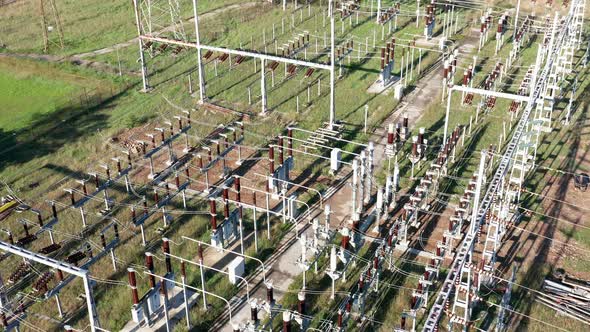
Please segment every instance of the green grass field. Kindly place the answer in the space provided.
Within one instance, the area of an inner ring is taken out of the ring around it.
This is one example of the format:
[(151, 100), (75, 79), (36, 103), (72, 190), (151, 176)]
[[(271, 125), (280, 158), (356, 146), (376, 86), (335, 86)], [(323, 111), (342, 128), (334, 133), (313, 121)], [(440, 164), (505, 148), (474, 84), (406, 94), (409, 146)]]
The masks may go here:
[(14, 63), (10, 63), (4, 59), (0, 59), (0, 88), (3, 92), (0, 96), (0, 103), (2, 107), (0, 114), (0, 123), (4, 131), (21, 129), (31, 122), (35, 121), (35, 117), (59, 111), (60, 106), (64, 105), (69, 101), (68, 96), (80, 92), (81, 88), (66, 80), (60, 80), (55, 73), (49, 73), (43, 76), (36, 74), (34, 70), (28, 70), (22, 65), (13, 68)]
[[(50, 46), (49, 54), (71, 55), (91, 51), (129, 40), (136, 36), (135, 19), (132, 2), (128, 1), (107, 0), (103, 1), (81, 0), (74, 1), (66, 0), (55, 0), (64, 32), (65, 46), (63, 50), (59, 48), (56, 29), (49, 33)], [(3, 52), (30, 53), (43, 53), (43, 43), (38, 1), (24, 0), (4, 7), (0, 11), (0, 43), (7, 45)], [(242, 2), (241, 0), (201, 0), (198, 5), (202, 14), (230, 4)], [(188, 1), (181, 1), (181, 15), (185, 18), (192, 17), (192, 8)], [(53, 13), (50, 8), (45, 8), (49, 21), (49, 26), (53, 21)], [(160, 1), (166, 6), (168, 1)]]

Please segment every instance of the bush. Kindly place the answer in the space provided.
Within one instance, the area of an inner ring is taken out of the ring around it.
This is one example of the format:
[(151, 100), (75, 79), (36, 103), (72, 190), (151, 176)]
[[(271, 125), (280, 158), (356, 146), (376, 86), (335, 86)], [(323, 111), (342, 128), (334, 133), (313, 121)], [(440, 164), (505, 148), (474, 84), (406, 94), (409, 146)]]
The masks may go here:
[(151, 119), (153, 118), (153, 116), (147, 115), (143, 115), (139, 116), (135, 114), (130, 114), (125, 121), (125, 126), (128, 128), (134, 128), (142, 125), (146, 123)]

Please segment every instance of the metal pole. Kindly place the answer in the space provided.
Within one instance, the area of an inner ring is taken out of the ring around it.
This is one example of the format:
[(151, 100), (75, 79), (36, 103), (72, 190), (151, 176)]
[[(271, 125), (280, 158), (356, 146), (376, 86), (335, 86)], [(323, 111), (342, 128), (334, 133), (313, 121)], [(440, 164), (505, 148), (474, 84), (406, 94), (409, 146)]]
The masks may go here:
[(64, 317), (62, 309), (61, 302), (59, 296), (59, 294), (55, 294), (56, 305), (57, 307), (60, 318), (62, 318)]
[(367, 105), (365, 105), (364, 122), (364, 134), (368, 133), (367, 132), (368, 113), (369, 106)]
[(356, 218), (357, 209), (356, 204), (357, 206), (357, 200), (358, 178), (358, 160), (354, 158), (352, 166), (353, 173), (352, 176), (352, 203), (351, 207), (353, 219)]
[(330, 27), (331, 39), (330, 62), (330, 116), (329, 127), (332, 131), (335, 120), (335, 26), (334, 5), (333, 0), (330, 0), (329, 5)]
[(521, 0), (518, 0), (517, 5), (516, 14), (514, 22), (513, 40), (513, 43), (515, 39), (518, 26), (518, 18), (520, 7)]
[(201, 278), (202, 288), (203, 306), (204, 310), (207, 310), (207, 304), (205, 286), (205, 277), (203, 264), (203, 260), (201, 258), (199, 261), (200, 276)]
[(171, 327), (170, 324), (170, 319), (168, 309), (169, 302), (168, 301), (168, 291), (166, 285), (166, 281), (163, 279), (160, 280), (161, 284), (160, 285), (162, 294), (164, 298), (163, 304), (163, 308), (165, 321), (166, 331), (169, 332)]
[[(419, 21), (420, 5), (420, 0), (417, 0), (416, 15), (416, 27), (420, 26), (419, 25)], [(397, 14), (396, 15), (397, 17)]]
[[(138, 38), (139, 49), (141, 66), (142, 78), (143, 89), (142, 91), (146, 92), (149, 90), (149, 86), (147, 68), (144, 55), (143, 42), (141, 38)], [(139, 10), (138, 0), (133, 0), (136, 20), (136, 24), (138, 32), (138, 36), (141, 36), (142, 32), (141, 31), (141, 24)]]
[(87, 271), (82, 277), (84, 286), (88, 312), (90, 320), (90, 326), (92, 332), (97, 331), (97, 328), (100, 328), (100, 325), (98, 315), (95, 310), (94, 300), (90, 283), (88, 277)]
[[(261, 113), (262, 115), (266, 114), (267, 108), (266, 84), (265, 79), (265, 60), (263, 57), (261, 60), (261, 95), (262, 99), (261, 104)], [(253, 60), (256, 61), (256, 59)]]
[(270, 206), (269, 197), (269, 193), (267, 193), (265, 194), (266, 212), (267, 230), (267, 239), (270, 240), (270, 235), (271, 231), (270, 222), (270, 213), (269, 204)]
[(453, 89), (450, 89), (449, 91), (449, 95), (447, 99), (447, 104), (445, 117), (444, 132), (443, 137), (442, 146), (443, 148), (445, 144), (447, 140), (448, 125), (450, 109), (451, 105), (452, 93)]
[(206, 97), (205, 92), (205, 84), (204, 79), (201, 53), (200, 40), (199, 25), (199, 21), (197, 7), (197, 0), (193, 0), (193, 8), (194, 20), (196, 40), (197, 50), (198, 65), (199, 87), (199, 95), (200, 99), (199, 102), (202, 103), (204, 102)]
[(239, 223), (240, 241), (240, 245), (241, 253), (244, 254), (244, 249), (243, 232), (243, 227), (242, 218), (239, 218)]
[(253, 210), (253, 216), (254, 232), (254, 236), (255, 250), (257, 254), (258, 252), (258, 247), (257, 224), (256, 212), (256, 208), (254, 205)]
[(476, 225), (477, 219), (477, 215), (479, 211), (479, 204), (484, 174), (485, 165), (486, 157), (486, 153), (483, 149), (481, 152), (481, 157), (480, 162), (477, 179), (476, 188), (471, 219), (470, 230), (470, 234), (475, 234), (476, 230), (478, 229), (478, 225)]
[(365, 197), (360, 199), (364, 199), (364, 204), (368, 205), (370, 201), (371, 197), (371, 192), (373, 184), (372, 179), (373, 181), (373, 165), (374, 149), (373, 142), (369, 141), (369, 142), (366, 171), (366, 192), (365, 190), (366, 195)]
[(188, 300), (186, 288), (186, 279), (184, 275), (182, 275), (181, 278), (182, 285), (183, 291), (183, 296), (185, 304), (185, 312), (187, 328), (190, 330), (191, 328), (190, 320), (190, 316), (189, 314), (190, 310)]

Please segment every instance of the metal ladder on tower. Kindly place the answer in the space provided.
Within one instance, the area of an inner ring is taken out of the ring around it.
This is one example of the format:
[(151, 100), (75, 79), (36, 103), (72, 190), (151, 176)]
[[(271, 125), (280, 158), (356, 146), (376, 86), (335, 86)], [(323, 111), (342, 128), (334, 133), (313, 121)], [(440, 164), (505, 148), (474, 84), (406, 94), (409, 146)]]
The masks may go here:
[(563, 80), (567, 74), (571, 74), (572, 73), (575, 60), (575, 53), (579, 46), (578, 33), (576, 26), (568, 26), (567, 33), (569, 37), (566, 42), (566, 46), (562, 48), (562, 54), (559, 59), (561, 60), (560, 69), (561, 79)]
[[(507, 181), (500, 186), (490, 209), (491, 211), (484, 248), (482, 254), (483, 262), (483, 270), (487, 272), (493, 272), (497, 257), (497, 252), (501, 244), (503, 236), (506, 230), (506, 221), (517, 221), (519, 216), (514, 203), (517, 199), (520, 189), (511, 184)], [(488, 285), (493, 285), (495, 279), (483, 275), (481, 281)]]
[(556, 62), (552, 67), (544, 84), (543, 83), (542, 92), (536, 102), (536, 106), (533, 118), (533, 127), (538, 131), (546, 133), (550, 133), (552, 129), (552, 118), (555, 101), (556, 91), (560, 89), (559, 84), (559, 73), (561, 66), (561, 62), (563, 51), (560, 51), (560, 53), (557, 57)]
[(573, 24), (572, 29), (575, 34), (574, 43), (576, 44), (576, 48), (579, 49), (582, 41), (582, 36), (584, 25), (585, 5), (585, 1), (580, 1), (576, 3), (573, 9), (573, 20), (574, 20)]
[(523, 132), (522, 136), (517, 145), (513, 156), (511, 172), (510, 171), (509, 183), (518, 187), (519, 188), (521, 187), (524, 180), (524, 177), (531, 165), (530, 162), (532, 158), (532, 155), (530, 155), (529, 150), (532, 146), (531, 140), (534, 133), (527, 130), (528, 131)]
[[(484, 249), (482, 253), (482, 258), (484, 262), (484, 271), (491, 272), (494, 268), (496, 260), (496, 256), (501, 240), (502, 235), (500, 229), (499, 217), (495, 216), (495, 215), (488, 219), (487, 232), (486, 239), (484, 245)], [(494, 203), (492, 203), (492, 208), (497, 205), (497, 197), (494, 198)]]
[(473, 306), (472, 299), (472, 283), (473, 279), (472, 260), (474, 244), (474, 241), (465, 254), (465, 264), (462, 265), (455, 281), (455, 293), (451, 317), (448, 324), (448, 330), (452, 332), (454, 323), (460, 323), (463, 327), (463, 331), (467, 331), (467, 327), (471, 316)]

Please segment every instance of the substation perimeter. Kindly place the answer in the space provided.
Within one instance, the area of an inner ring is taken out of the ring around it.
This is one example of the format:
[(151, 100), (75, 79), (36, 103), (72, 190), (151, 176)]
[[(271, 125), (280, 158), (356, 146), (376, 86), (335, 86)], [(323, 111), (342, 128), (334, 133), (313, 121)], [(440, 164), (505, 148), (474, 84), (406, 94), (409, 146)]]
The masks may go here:
[[(108, 330), (143, 328), (250, 330), (310, 329), (329, 330), (410, 330), (422, 327), (439, 288), (455, 258), (458, 245), (468, 233), (477, 195), (494, 172), (527, 103), (497, 98), (491, 92), (528, 96), (535, 79), (534, 65), (540, 49), (550, 48), (559, 21), (520, 13), (518, 24), (509, 18), (517, 14), (496, 8), (475, 25), (466, 17), (480, 18), (479, 3), (463, 3), (444, 12), (444, 4), (421, 5), (418, 23), (415, 2), (378, 8), (379, 1), (345, 1), (335, 11), (336, 65), (326, 70), (256, 60), (227, 52), (201, 50), (206, 100), (196, 106), (170, 101), (157, 119), (108, 140), (111, 153), (86, 169), (68, 171), (69, 176), (51, 186), (43, 197), (27, 198), (9, 192), (17, 201), (12, 214), (3, 215), (4, 242), (89, 270), (90, 295), (80, 282), (58, 268), (50, 270), (34, 259), (3, 254), (2, 309), (8, 327), (55, 330), (70, 326), (82, 330), (88, 327), (87, 304), (95, 303), (95, 321)], [(199, 42), (239, 50), (323, 64), (330, 63), (328, 1), (317, 1), (284, 11), (280, 4), (268, 5), (269, 13), (238, 26), (239, 33)], [(182, 22), (141, 42), (149, 80), (144, 87), (155, 95), (167, 85), (175, 85), (201, 100), (193, 46), (180, 44), (192, 40), (194, 24)], [(577, 74), (582, 82), (587, 54), (583, 46), (561, 65), (571, 67), (558, 94), (566, 98)], [(560, 137), (569, 126), (557, 124), (564, 119), (576, 123), (572, 105), (562, 100), (554, 105), (548, 137)], [(454, 306), (440, 328), (465, 326), (488, 329), (499, 324), (489, 316), (460, 321)], [(228, 265), (245, 256), (245, 273), (232, 284), (228, 281)], [(518, 244), (518, 236), (502, 243), (497, 263), (509, 267), (511, 256), (502, 251)], [(335, 124), (330, 122), (330, 69), (336, 76)], [(385, 92), (373, 95), (367, 92), (379, 78), (387, 83)], [(513, 231), (540, 233), (537, 229), (510, 221)], [(448, 91), (452, 85), (480, 90), (476, 92)], [(486, 249), (477, 247), (471, 260), (479, 262)], [(406, 104), (394, 100), (398, 88), (406, 94)], [(476, 234), (485, 246), (487, 227)], [(444, 34), (448, 40), (442, 54), (438, 43)], [(261, 91), (261, 67), (268, 91)], [(447, 99), (453, 110), (445, 122)], [(511, 316), (515, 322), (522, 318), (516, 308)], [(412, 114), (412, 103), (426, 105)], [(538, 187), (522, 186), (532, 195)], [(488, 296), (501, 297), (505, 287), (500, 290)], [(585, 92), (584, 82), (575, 90)], [(480, 162), (481, 150), (488, 157)]]

